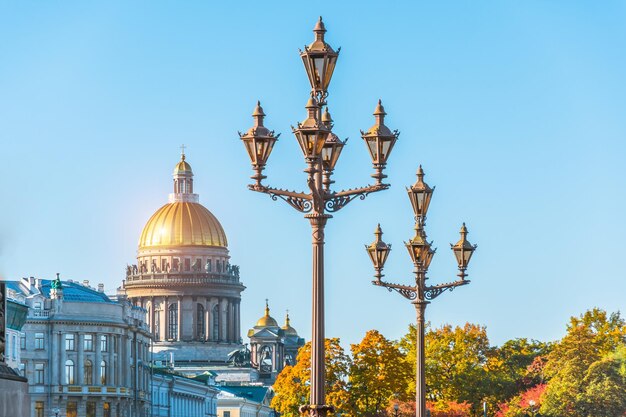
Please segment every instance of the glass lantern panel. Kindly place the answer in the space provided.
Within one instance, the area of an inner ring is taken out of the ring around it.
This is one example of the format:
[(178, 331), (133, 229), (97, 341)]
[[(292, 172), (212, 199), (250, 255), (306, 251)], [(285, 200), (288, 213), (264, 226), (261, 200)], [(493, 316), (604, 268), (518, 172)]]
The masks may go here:
[(328, 87), (334, 71), (335, 65), (337, 60), (337, 56), (330, 56), (328, 60), (328, 62), (324, 79), (324, 89), (326, 90)]
[(332, 145), (330, 146), (324, 146), (322, 149), (321, 155), (322, 159), (326, 164), (330, 164), (333, 151), (333, 149)]
[(384, 161), (387, 159), (391, 144), (391, 141), (386, 139), (382, 141), (382, 145), (381, 160)]
[(371, 157), (375, 164), (378, 160), (377, 143), (377, 139), (373, 138), (367, 138), (366, 141)]
[(322, 86), (322, 80), (324, 80), (324, 62), (325, 60), (323, 56), (319, 57), (315, 57), (313, 58), (313, 62), (315, 70), (316, 80), (315, 79), (317, 88)]
[(253, 140), (247, 139), (249, 140), (244, 140), (244, 144), (249, 155), (252, 164), (256, 164), (256, 156), (254, 148)]
[(265, 155), (267, 147), (267, 141), (263, 140), (258, 140), (258, 138), (255, 142), (256, 146), (257, 161), (259, 162), (263, 162), (264, 160)]

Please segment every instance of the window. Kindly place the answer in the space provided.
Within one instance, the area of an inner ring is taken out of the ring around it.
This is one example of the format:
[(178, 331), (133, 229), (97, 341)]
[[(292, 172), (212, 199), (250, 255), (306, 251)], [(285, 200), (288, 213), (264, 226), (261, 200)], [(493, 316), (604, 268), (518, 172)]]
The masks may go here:
[(189, 258), (185, 258), (184, 261), (184, 270), (186, 271), (190, 271), (191, 269), (191, 259)]
[(35, 384), (44, 384), (44, 364), (42, 363), (36, 363), (35, 366)]
[(167, 272), (167, 259), (162, 259), (161, 262), (161, 271), (163, 272)]
[(100, 373), (100, 381), (102, 385), (106, 385), (107, 371), (107, 365), (105, 361), (103, 360), (100, 365), (101, 372)]
[(205, 337), (205, 310), (203, 305), (201, 304), (197, 304), (197, 315), (196, 322), (197, 326), (196, 332), (198, 340), (199, 339), (204, 339)]
[(35, 404), (35, 417), (44, 417), (44, 402), (42, 401), (36, 401)]
[(35, 349), (40, 350), (44, 349), (44, 334), (42, 333), (35, 333)]
[(230, 417), (230, 411), (224, 411), (223, 413), (223, 417)]
[(40, 302), (35, 302), (34, 305), (34, 309), (39, 310), (43, 309), (42, 308), (42, 303)]
[(174, 271), (178, 271), (179, 270), (180, 262), (179, 258), (173, 258), (172, 261), (172, 268)]
[(114, 336), (112, 337), (113, 345), (113, 351), (114, 353), (118, 353), (118, 338)]
[(23, 334), (20, 338), (20, 349), (26, 349), (26, 336), (24, 335)]
[(69, 401), (67, 402), (66, 411), (66, 417), (77, 417), (77, 402), (73, 401)]
[(89, 334), (85, 334), (87, 335), (84, 335), (84, 350), (87, 351), (93, 351), (93, 335)]
[(16, 360), (17, 358), (17, 337), (16, 335), (12, 335), (11, 352), (12, 359)]
[(104, 402), (103, 407), (103, 417), (111, 417), (111, 403), (109, 402)]
[(65, 363), (65, 384), (68, 385), (73, 385), (75, 382), (75, 376), (74, 374), (75, 370), (74, 363), (73, 361), (68, 359)]
[(73, 334), (66, 334), (65, 337), (65, 350), (68, 351), (74, 351), (75, 349), (75, 335)]
[(25, 377), (26, 375), (26, 363), (22, 361), (19, 366), (20, 375)]
[(212, 311), (212, 322), (213, 320), (212, 326), (213, 340), (216, 341), (219, 339), (219, 307), (216, 303)]
[(159, 310), (155, 310), (153, 314), (154, 314), (153, 327), (153, 332), (155, 340), (155, 341), (159, 341), (161, 340), (160, 333), (160, 312)]
[(106, 352), (108, 348), (108, 337), (105, 335), (101, 335), (100, 338), (100, 349), (102, 352)]
[(178, 303), (172, 303), (168, 308), (168, 333), (167, 337), (170, 339), (176, 340), (178, 335)]
[(93, 363), (88, 358), (84, 363), (84, 384), (87, 385), (92, 385), (93, 383)]

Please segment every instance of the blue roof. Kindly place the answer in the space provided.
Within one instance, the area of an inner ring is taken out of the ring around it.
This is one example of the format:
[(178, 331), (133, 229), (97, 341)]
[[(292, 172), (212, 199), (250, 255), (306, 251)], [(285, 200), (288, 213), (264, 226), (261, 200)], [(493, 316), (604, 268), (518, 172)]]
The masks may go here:
[(248, 399), (257, 403), (262, 403), (266, 396), (269, 387), (259, 386), (219, 386), (220, 390), (236, 395), (237, 397), (244, 398)]
[[(65, 301), (76, 302), (92, 302), (113, 303), (104, 293), (90, 288), (76, 282), (62, 281), (63, 298)], [(41, 280), (41, 291), (44, 296), (48, 298), (50, 297), (50, 293), (52, 280)]]
[(6, 287), (16, 292), (21, 294), (22, 293), (22, 289), (21, 289), (18, 281), (3, 281), (6, 283)]

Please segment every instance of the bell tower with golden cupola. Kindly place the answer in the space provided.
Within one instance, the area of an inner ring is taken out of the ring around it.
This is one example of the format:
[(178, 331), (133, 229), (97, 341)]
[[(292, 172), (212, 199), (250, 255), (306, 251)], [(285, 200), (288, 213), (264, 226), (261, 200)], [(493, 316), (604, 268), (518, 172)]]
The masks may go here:
[(240, 280), (239, 267), (231, 264), (226, 235), (219, 221), (209, 210), (199, 203), (199, 196), (193, 192), (193, 172), (182, 147), (181, 160), (175, 165), (173, 173), (173, 192), (169, 196), (168, 202), (154, 213), (144, 227), (139, 240), (136, 264), (127, 266), (126, 278), (120, 290), (133, 304), (147, 310), (147, 321), (155, 340), (154, 344), (155, 360), (161, 356), (191, 364), (217, 363), (226, 361), (230, 352), (241, 347), (240, 310), (241, 293), (245, 288)]

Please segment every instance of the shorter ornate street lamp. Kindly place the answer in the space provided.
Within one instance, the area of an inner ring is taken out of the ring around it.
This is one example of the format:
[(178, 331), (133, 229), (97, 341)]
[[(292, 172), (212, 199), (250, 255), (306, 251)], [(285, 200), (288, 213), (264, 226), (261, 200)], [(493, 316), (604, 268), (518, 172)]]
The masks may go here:
[(416, 417), (427, 417), (425, 390), (425, 309), (428, 303), (446, 290), (452, 291), (456, 287), (467, 284), (471, 281), (465, 279), (467, 267), (473, 253), (477, 246), (470, 244), (467, 238), (468, 231), (464, 223), (460, 231), (461, 239), (455, 244), (451, 246), (457, 260), (460, 279), (450, 283), (435, 285), (426, 285), (428, 269), (436, 250), (432, 248), (432, 242), (428, 242), (424, 228), (427, 213), (434, 189), (428, 186), (424, 181), (424, 173), (420, 165), (417, 174), (417, 183), (406, 189), (415, 214), (415, 235), (405, 245), (414, 264), (415, 285), (411, 286), (386, 282), (382, 280), (384, 266), (392, 246), (386, 244), (382, 239), (383, 233), (379, 223), (375, 231), (375, 240), (370, 245), (366, 245), (366, 249), (376, 271), (372, 283), (386, 288), (390, 291), (395, 290), (409, 300), (415, 305), (417, 315), (416, 366)]

